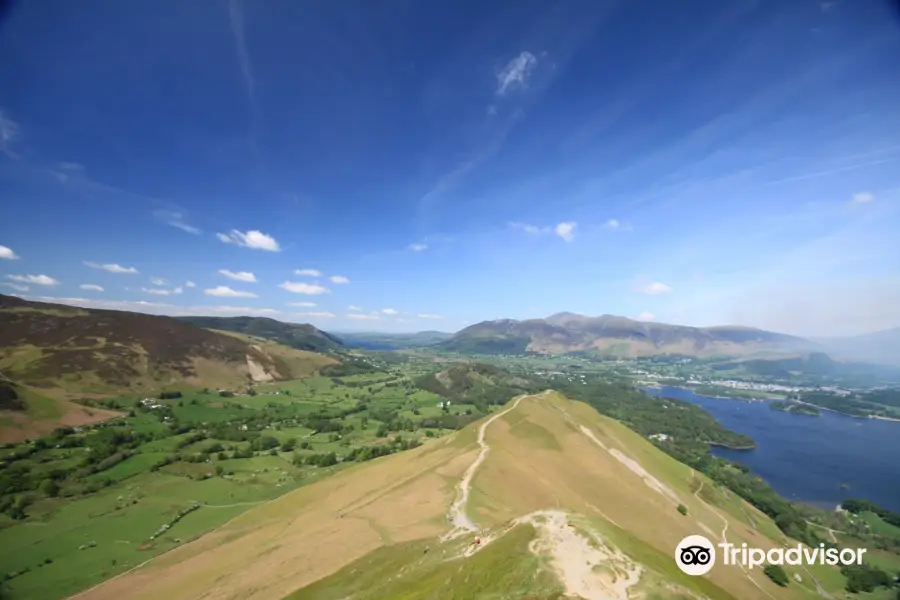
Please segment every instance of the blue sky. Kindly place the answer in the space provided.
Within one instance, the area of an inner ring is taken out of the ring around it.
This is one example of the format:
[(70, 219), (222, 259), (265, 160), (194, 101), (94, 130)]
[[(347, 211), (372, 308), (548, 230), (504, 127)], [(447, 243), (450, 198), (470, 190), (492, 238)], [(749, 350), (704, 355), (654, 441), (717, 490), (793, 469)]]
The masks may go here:
[(16, 3), (0, 27), (0, 278), (5, 292), (78, 304), (169, 314), (261, 314), (337, 330), (455, 330), (482, 319), (539, 317), (566, 310), (593, 315), (608, 313), (691, 325), (744, 324), (804, 335), (840, 335), (900, 326), (900, 13), (882, 0), (769, 0), (430, 2), (408, 0), (325, 2), (228, 0), (143, 2), (42, 0)]

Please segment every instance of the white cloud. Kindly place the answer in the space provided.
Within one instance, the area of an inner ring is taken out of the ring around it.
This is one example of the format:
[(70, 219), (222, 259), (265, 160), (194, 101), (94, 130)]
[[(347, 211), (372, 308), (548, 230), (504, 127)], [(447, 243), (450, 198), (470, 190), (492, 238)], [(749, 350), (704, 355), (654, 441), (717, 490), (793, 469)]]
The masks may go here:
[(161, 286), (167, 285), (167, 283), (164, 279), (156, 277), (154, 277), (150, 280), (152, 285)]
[(285, 290), (293, 293), (309, 295), (317, 295), (330, 293), (330, 290), (326, 287), (316, 284), (310, 284), (306, 283), (285, 281), (278, 286)]
[(875, 198), (874, 194), (867, 192), (858, 192), (853, 195), (852, 200), (852, 204), (864, 204), (871, 203)]
[(312, 312), (304, 312), (294, 313), (294, 316), (302, 318), (334, 318), (335, 316), (333, 313), (325, 311), (314, 311)]
[(15, 260), (19, 258), (11, 248), (4, 246), (0, 246), (0, 259)]
[(173, 295), (180, 295), (183, 291), (181, 287), (177, 287), (172, 289), (150, 288), (141, 288), (143, 292), (154, 295), (160, 295), (164, 296)]
[(540, 235), (553, 233), (567, 242), (571, 242), (574, 238), (574, 233), (577, 223), (572, 221), (559, 223), (554, 227), (542, 227), (530, 224), (519, 222), (513, 222), (507, 223), (510, 227), (521, 230), (529, 234), (536, 235)]
[(667, 284), (660, 282), (652, 282), (638, 287), (638, 291), (645, 294), (652, 295), (657, 295), (667, 293), (672, 291), (672, 288)]
[(632, 226), (630, 224), (624, 223), (617, 219), (611, 218), (604, 223), (603, 227), (610, 230), (619, 231), (629, 232), (633, 230)]
[(520, 229), (530, 234), (534, 234), (549, 233), (550, 229), (548, 228), (542, 228), (534, 225), (518, 222), (510, 222), (509, 226), (513, 228)]
[(353, 305), (351, 305), (347, 307), (348, 310), (353, 311), (361, 311), (362, 309), (361, 307)]
[(335, 275), (328, 278), (333, 284), (347, 284), (351, 282), (347, 277), (339, 275)]
[(424, 319), (442, 319), (446, 318), (442, 315), (436, 314), (421, 313), (423, 314), (418, 314), (418, 317)]
[(565, 241), (570, 243), (574, 238), (574, 231), (577, 225), (575, 222), (561, 222), (555, 226), (554, 233)]
[(415, 252), (420, 252), (426, 250), (428, 247), (428, 245), (423, 243), (413, 243), (408, 246), (409, 249)]
[(321, 271), (315, 269), (311, 269), (307, 268), (308, 269), (298, 269), (293, 272), (299, 276), (320, 277), (323, 275)]
[(102, 292), (105, 290), (102, 286), (94, 284), (80, 284), (80, 289), (92, 291)]
[(184, 287), (191, 288), (197, 287), (196, 286), (196, 284), (192, 281), (189, 280), (185, 282)]
[(204, 290), (204, 294), (212, 296), (225, 297), (239, 297), (254, 298), (258, 296), (251, 292), (236, 290), (226, 286), (217, 286), (217, 287)]
[(239, 281), (248, 282), (257, 282), (255, 275), (251, 272), (233, 272), (229, 270), (225, 269), (219, 269), (218, 273), (228, 278)]
[(24, 285), (2, 282), (1, 285), (8, 287), (15, 290), (24, 292), (29, 290), (28, 286)]
[(381, 310), (381, 312), (387, 315), (391, 315), (391, 316), (399, 314), (399, 313), (400, 312), (395, 309), (391, 308), (386, 308)]
[(279, 252), (281, 249), (279, 243), (272, 237), (266, 234), (256, 230), (250, 230), (245, 233), (233, 229), (228, 234), (220, 233), (216, 234), (217, 238), (224, 243), (233, 244), (249, 248), (275, 252)]
[(287, 306), (298, 307), (307, 307), (305, 308), (313, 307), (317, 306), (317, 304), (313, 302), (303, 301), (301, 302), (291, 302), (287, 303)]
[(378, 315), (364, 314), (352, 313), (346, 315), (345, 314), (346, 318), (360, 320), (380, 320), (380, 317)]
[(0, 108), (0, 148), (9, 155), (16, 156), (11, 149), (12, 143), (17, 139), (19, 128), (17, 123), (7, 116), (4, 111)]
[(165, 210), (155, 211), (154, 215), (159, 219), (169, 225), (195, 235), (199, 235), (203, 232), (200, 229), (191, 225), (186, 222), (183, 214), (179, 212)]
[(502, 96), (506, 94), (510, 89), (517, 86), (521, 87), (525, 87), (530, 74), (537, 63), (536, 57), (531, 53), (527, 51), (523, 51), (516, 57), (509, 61), (505, 67), (497, 74), (497, 85), (496, 94)]
[(138, 270), (133, 267), (126, 267), (116, 264), (100, 264), (88, 261), (84, 261), (84, 264), (92, 268), (105, 270), (112, 273), (123, 274), (137, 274)]
[(654, 314), (650, 312), (643, 312), (638, 315), (637, 315), (636, 319), (640, 321), (652, 321), (656, 318)]
[(7, 275), (7, 278), (14, 281), (22, 283), (47, 286), (57, 285), (61, 282), (53, 278), (42, 274), (40, 275)]

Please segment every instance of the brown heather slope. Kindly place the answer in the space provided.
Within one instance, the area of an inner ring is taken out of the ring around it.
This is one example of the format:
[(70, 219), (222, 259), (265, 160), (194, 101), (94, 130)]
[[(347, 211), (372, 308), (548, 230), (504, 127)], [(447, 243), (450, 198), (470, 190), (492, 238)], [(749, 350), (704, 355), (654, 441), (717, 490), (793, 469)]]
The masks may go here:
[[(233, 388), (254, 381), (282, 380), (312, 375), (324, 366), (338, 363), (333, 358), (268, 342), (255, 343), (247, 339), (205, 329), (167, 317), (119, 311), (86, 309), (24, 300), (13, 296), (0, 295), (0, 374), (41, 398), (48, 399), (42, 411), (0, 411), (1, 438), (21, 438), (6, 430), (13, 428), (46, 432), (56, 424), (75, 424), (72, 419), (101, 420), (115, 414), (92, 409), (93, 415), (70, 415), (82, 410), (66, 400), (89, 396), (117, 396), (155, 391), (165, 387), (189, 386), (219, 388)], [(35, 427), (35, 420), (46, 422)]]
[[(586, 577), (615, 586), (632, 586), (610, 598), (812, 599), (818, 597), (808, 577), (784, 589), (774, 585), (758, 568), (750, 575), (735, 567), (717, 566), (708, 576), (695, 579), (679, 573), (672, 557), (676, 544), (688, 533), (769, 548), (782, 542), (773, 524), (752, 507), (716, 488), (712, 482), (664, 454), (634, 432), (582, 404), (553, 393), (541, 393), (505, 405), (506, 412), (478, 422), (453, 435), (430, 442), (417, 449), (352, 466), (331, 477), (254, 508), (214, 532), (79, 595), (79, 600), (148, 599), (259, 600), (277, 598), (348, 598), (370, 600), (475, 597), (464, 595), (477, 588), (477, 596), (497, 597), (510, 591), (492, 588), (499, 570), (526, 567), (550, 572), (566, 588), (567, 579), (556, 558), (572, 558), (572, 544), (556, 548), (555, 558), (529, 559), (530, 553), (547, 550), (548, 539), (493, 562), (511, 531), (535, 535), (521, 528), (532, 522), (538, 530), (543, 514), (568, 514), (571, 525), (588, 530), (618, 563), (596, 564)], [(482, 529), (487, 541), (478, 547), (471, 545), (475, 534), (463, 529), (457, 538), (442, 542), (441, 537), (451, 531), (447, 516), (459, 495), (458, 488), (481, 454), (477, 440), (480, 427), (489, 450), (476, 468), (464, 512)], [(604, 555), (593, 547), (567, 565), (584, 571), (584, 557)], [(491, 568), (467, 568), (467, 560), (479, 565), (498, 565)], [(629, 573), (629, 583), (609, 573)], [(680, 502), (689, 508), (684, 517), (676, 509)]]

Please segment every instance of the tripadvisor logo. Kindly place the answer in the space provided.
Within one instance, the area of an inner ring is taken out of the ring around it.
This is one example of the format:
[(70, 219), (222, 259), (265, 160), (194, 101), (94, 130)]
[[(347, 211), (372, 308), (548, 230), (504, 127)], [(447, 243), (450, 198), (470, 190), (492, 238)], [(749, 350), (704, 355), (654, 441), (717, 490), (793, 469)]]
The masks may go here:
[(745, 543), (738, 546), (727, 542), (715, 545), (703, 535), (689, 535), (676, 546), (675, 555), (676, 564), (686, 574), (696, 576), (707, 574), (717, 562), (717, 547), (723, 564), (728, 566), (739, 565), (751, 569), (765, 565), (845, 565), (860, 565), (867, 550), (863, 548), (827, 548), (824, 544), (811, 548), (798, 544), (794, 547), (765, 549), (750, 547)]

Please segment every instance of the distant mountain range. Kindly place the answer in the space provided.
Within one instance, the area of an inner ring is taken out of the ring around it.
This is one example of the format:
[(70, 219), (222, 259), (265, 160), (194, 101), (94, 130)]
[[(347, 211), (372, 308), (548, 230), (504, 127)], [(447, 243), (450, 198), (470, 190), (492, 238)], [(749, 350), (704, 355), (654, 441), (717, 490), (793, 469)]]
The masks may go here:
[(337, 334), (345, 345), (371, 350), (396, 350), (408, 348), (432, 346), (450, 338), (454, 334), (438, 331), (424, 331), (412, 333), (357, 332), (341, 332)]
[(662, 354), (676, 354), (690, 356), (738, 356), (768, 352), (800, 352), (815, 349), (815, 344), (803, 338), (748, 327), (726, 326), (701, 328), (632, 320), (625, 317), (606, 315), (592, 317), (566, 312), (562, 312), (544, 319), (516, 320), (506, 319), (477, 323), (458, 332), (451, 338), (438, 345), (444, 349), (465, 353), (524, 353), (555, 354), (579, 352), (590, 352), (609, 356), (634, 357)]
[(870, 333), (845, 337), (813, 338), (811, 339), (832, 355), (868, 362), (900, 365), (900, 327)]

